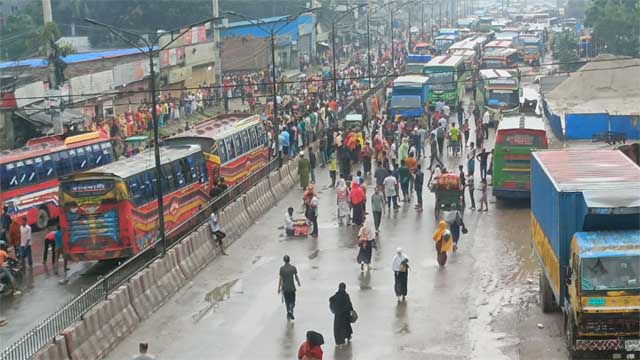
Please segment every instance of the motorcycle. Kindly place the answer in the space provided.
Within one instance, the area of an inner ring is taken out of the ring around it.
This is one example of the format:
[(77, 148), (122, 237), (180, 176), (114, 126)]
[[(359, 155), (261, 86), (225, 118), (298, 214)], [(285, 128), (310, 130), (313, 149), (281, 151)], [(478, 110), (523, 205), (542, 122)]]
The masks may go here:
[[(7, 258), (4, 268), (10, 272), (15, 281), (16, 289), (19, 289), (22, 283), (22, 272), (18, 261), (12, 258)], [(12, 291), (11, 285), (9, 281), (6, 277), (0, 278), (0, 296), (10, 295)]]

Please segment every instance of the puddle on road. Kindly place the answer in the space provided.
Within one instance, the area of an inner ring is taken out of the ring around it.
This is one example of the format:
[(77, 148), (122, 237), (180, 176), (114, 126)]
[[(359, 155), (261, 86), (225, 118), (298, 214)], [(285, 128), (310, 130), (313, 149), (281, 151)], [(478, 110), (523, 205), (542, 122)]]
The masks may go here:
[(218, 304), (226, 299), (229, 299), (232, 293), (237, 294), (243, 294), (242, 283), (239, 279), (235, 279), (218, 286), (212, 290), (206, 293), (204, 298), (206, 305), (196, 313), (192, 315), (193, 323), (197, 323), (210, 313), (211, 310), (215, 308)]

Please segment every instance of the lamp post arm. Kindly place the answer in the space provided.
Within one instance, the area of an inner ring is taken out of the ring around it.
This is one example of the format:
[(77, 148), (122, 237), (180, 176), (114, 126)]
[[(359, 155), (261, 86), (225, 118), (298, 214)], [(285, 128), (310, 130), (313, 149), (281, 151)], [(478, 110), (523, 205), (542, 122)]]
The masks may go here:
[(153, 43), (154, 45), (158, 43), (160, 38), (164, 35), (178, 32), (180, 33), (159, 49), (158, 48), (158, 52), (167, 48), (174, 42), (179, 39), (195, 27), (209, 22), (213, 22), (226, 18), (224, 17), (215, 17), (217, 18), (212, 18), (202, 21), (188, 25), (186, 27), (169, 31), (168, 31), (160, 36), (157, 36)]
[[(122, 40), (134, 47), (138, 49), (142, 53), (147, 53), (151, 51), (152, 47), (145, 38), (135, 33), (124, 30), (118, 29), (110, 25), (105, 24), (91, 19), (86, 18), (83, 20), (96, 26), (104, 28)], [(142, 41), (147, 48), (147, 51), (129, 39), (125, 34), (134, 37), (139, 40)]]

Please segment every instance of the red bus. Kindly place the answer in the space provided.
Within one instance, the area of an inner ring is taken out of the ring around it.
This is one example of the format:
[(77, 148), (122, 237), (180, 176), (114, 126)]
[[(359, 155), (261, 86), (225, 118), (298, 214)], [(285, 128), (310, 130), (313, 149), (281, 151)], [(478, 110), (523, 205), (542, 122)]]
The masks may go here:
[[(134, 255), (158, 239), (158, 208), (156, 188), (157, 180), (153, 149), (148, 149), (138, 154), (89, 171), (60, 178), (60, 201), (62, 210), (60, 224), (63, 230), (63, 245), (65, 253), (73, 260), (78, 261), (115, 259), (129, 257)], [(160, 148), (165, 229), (166, 233), (175, 236), (184, 231), (180, 226), (184, 224), (210, 200), (209, 191), (212, 184), (207, 172), (203, 153), (199, 145), (167, 145)]]
[(224, 178), (226, 184), (231, 186), (239, 182), (250, 174), (266, 165), (269, 160), (269, 153), (267, 136), (260, 119), (259, 115), (241, 113), (223, 115), (209, 119), (184, 132), (165, 140), (165, 144), (174, 145), (196, 144), (202, 147), (207, 164), (209, 177), (216, 179), (220, 176)]
[(64, 139), (61, 135), (39, 138), (30, 140), (25, 147), (14, 150), (7, 150), (0, 152), (0, 203), (8, 207), (8, 212), (14, 220), (26, 216), (28, 224), (34, 225), (39, 229), (45, 228), (50, 220), (59, 217), (58, 194), (59, 177), (87, 170), (110, 163), (113, 159), (112, 145), (108, 136), (98, 132), (92, 132), (68, 137)]

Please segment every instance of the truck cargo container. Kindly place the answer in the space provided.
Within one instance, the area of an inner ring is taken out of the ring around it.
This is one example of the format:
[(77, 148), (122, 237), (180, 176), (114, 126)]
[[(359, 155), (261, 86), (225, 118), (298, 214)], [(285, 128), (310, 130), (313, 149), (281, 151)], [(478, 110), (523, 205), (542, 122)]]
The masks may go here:
[(637, 278), (640, 273), (640, 168), (619, 150), (547, 150), (533, 152), (531, 168), (531, 236), (534, 249), (542, 268), (540, 280), (541, 309), (546, 312), (560, 308), (564, 315), (564, 326), (569, 353), (574, 357), (594, 356), (598, 358), (640, 358), (640, 285)]

